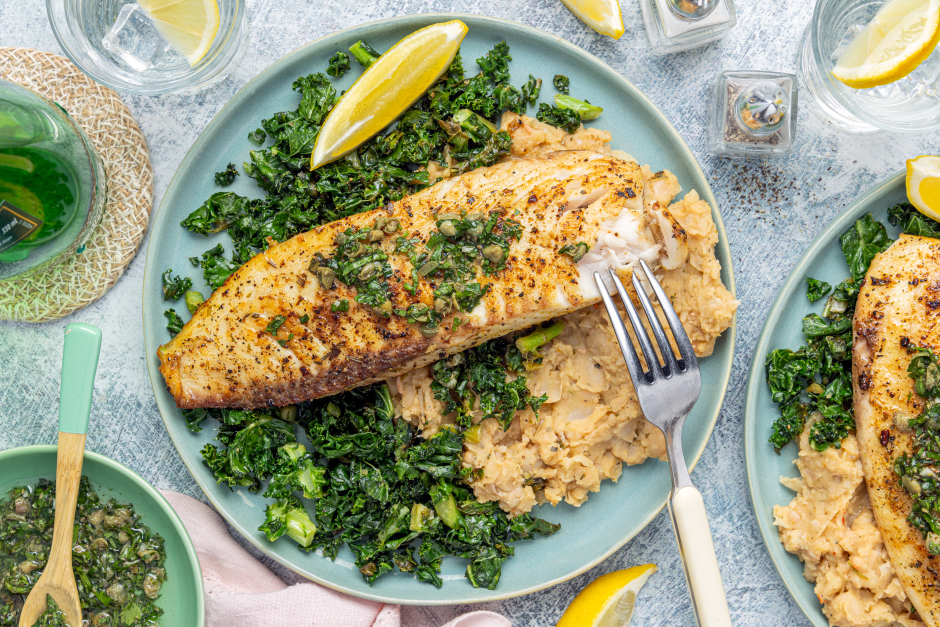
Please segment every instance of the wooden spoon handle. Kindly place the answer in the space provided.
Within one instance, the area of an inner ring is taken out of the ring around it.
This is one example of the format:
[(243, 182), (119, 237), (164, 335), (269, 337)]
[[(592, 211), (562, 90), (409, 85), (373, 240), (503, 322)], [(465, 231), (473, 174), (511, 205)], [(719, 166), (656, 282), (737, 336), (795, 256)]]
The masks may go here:
[(46, 570), (51, 573), (52, 579), (49, 583), (57, 587), (66, 587), (67, 580), (71, 579), (74, 587), (74, 575), (72, 571), (73, 530), (83, 462), (86, 434), (65, 433), (60, 431), (58, 435), (58, 444), (56, 478), (55, 515), (53, 538)]

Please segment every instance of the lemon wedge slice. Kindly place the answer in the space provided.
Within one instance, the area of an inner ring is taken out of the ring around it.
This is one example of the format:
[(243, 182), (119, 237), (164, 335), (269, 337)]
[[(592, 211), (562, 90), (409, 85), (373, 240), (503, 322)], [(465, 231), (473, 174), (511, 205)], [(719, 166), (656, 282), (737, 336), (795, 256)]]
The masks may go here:
[(907, 161), (906, 190), (909, 201), (922, 213), (933, 220), (940, 221), (940, 156), (925, 155)]
[(319, 132), (311, 158), (311, 170), (339, 158), (354, 149), (389, 125), (419, 99), (446, 71), (453, 60), (468, 29), (462, 21), (456, 20), (429, 26), (414, 32), (401, 40), (367, 68), (328, 114)]
[(597, 32), (618, 39), (624, 34), (624, 28), (620, 5), (618, 0), (562, 0), (563, 4), (573, 12), (578, 18)]
[(597, 578), (580, 592), (569, 605), (555, 627), (628, 627), (634, 610), (636, 596), (650, 575), (658, 570), (655, 564), (647, 564), (609, 573)]
[(138, 0), (138, 4), (153, 22), (154, 26), (160, 34), (176, 50), (186, 58), (190, 65), (194, 65), (206, 55), (219, 30), (220, 18), (217, 0)]
[(832, 72), (833, 76), (848, 86), (858, 89), (864, 89), (892, 83), (909, 74), (931, 54), (940, 41), (940, 0), (891, 0), (880, 9), (869, 24), (856, 36), (839, 58)]

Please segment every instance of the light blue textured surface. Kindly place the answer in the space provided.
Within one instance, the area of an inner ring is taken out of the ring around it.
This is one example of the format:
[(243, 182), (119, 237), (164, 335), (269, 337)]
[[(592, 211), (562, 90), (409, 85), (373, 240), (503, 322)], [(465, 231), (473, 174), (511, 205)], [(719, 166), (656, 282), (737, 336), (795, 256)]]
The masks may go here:
[[(856, 137), (825, 128), (801, 102), (797, 143), (792, 156), (780, 161), (735, 161), (704, 156), (705, 94), (718, 71), (732, 69), (794, 71), (797, 47), (812, 10), (809, 0), (784, 0), (773, 5), (738, 2), (739, 23), (727, 38), (704, 48), (662, 58), (651, 55), (636, 2), (623, 0), (626, 34), (618, 41), (597, 35), (578, 22), (557, 0), (375, 1), (248, 0), (252, 41), (239, 69), (227, 80), (199, 94), (125, 98), (148, 140), (155, 174), (155, 201), (158, 205), (174, 172), (196, 137), (225, 102), (252, 77), (297, 46), (347, 26), (401, 14), (448, 11), (487, 14), (527, 23), (579, 45), (620, 71), (664, 111), (696, 154), (711, 183), (728, 231), (741, 303), (735, 363), (723, 414), (692, 478), (703, 491), (735, 626), (809, 625), (780, 582), (761, 541), (747, 495), (742, 448), (743, 389), (754, 342), (778, 287), (809, 242), (832, 218), (864, 190), (902, 167), (905, 158), (939, 150), (940, 133), (901, 136), (882, 133)], [(0, 449), (27, 444), (54, 442), (62, 331), (68, 322), (89, 322), (105, 332), (87, 447), (131, 466), (156, 485), (203, 498), (190, 478), (164, 430), (147, 377), (141, 330), (141, 290), (144, 258), (140, 254), (114, 288), (98, 302), (64, 320), (42, 325), (0, 323)], [(661, 568), (644, 589), (633, 625), (692, 625), (691, 610), (668, 516), (664, 512), (634, 540), (601, 565), (567, 583), (533, 595), (480, 607), (503, 613), (518, 626), (552, 625), (579, 589), (600, 574), (639, 563), (654, 562)], [(0, 44), (60, 52), (46, 20), (44, 3), (38, 0), (0, 2)], [(468, 608), (404, 608), (406, 624), (436, 626)]]

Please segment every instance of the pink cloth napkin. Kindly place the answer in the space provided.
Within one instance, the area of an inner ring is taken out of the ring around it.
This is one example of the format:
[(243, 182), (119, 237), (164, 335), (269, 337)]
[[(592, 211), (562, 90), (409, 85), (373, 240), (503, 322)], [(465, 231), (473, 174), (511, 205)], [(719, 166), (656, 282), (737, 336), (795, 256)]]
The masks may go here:
[[(201, 564), (205, 587), (207, 627), (267, 627), (279, 625), (290, 625), (300, 627), (401, 627), (400, 606), (357, 599), (311, 582), (287, 585), (233, 539), (220, 516), (209, 507), (190, 497), (173, 492), (161, 491), (183, 522), (193, 542)], [(480, 611), (466, 614), (447, 623), (444, 627), (511, 627), (510, 621), (492, 612)]]

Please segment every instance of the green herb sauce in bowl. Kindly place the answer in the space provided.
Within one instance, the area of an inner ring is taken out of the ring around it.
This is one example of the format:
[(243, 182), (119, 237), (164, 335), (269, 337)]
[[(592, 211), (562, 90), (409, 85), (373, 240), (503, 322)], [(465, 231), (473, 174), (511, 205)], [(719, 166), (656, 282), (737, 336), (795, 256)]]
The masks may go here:
[[(200, 565), (190, 538), (179, 517), (160, 493), (130, 469), (101, 455), (86, 450), (82, 473), (89, 478), (92, 490), (100, 497), (101, 505), (112, 499), (118, 503), (131, 506), (142, 524), (153, 534), (162, 537), (166, 557), (161, 566), (166, 571), (166, 580), (162, 582), (156, 604), (163, 612), (155, 624), (168, 627), (173, 626), (204, 627), (204, 597)], [(54, 481), (56, 467), (57, 447), (51, 444), (10, 449), (0, 452), (0, 500), (7, 501), (11, 489), (23, 486), (35, 487), (41, 478)], [(135, 624), (116, 617), (109, 625)], [(80, 560), (76, 560), (75, 569), (77, 575)]]

